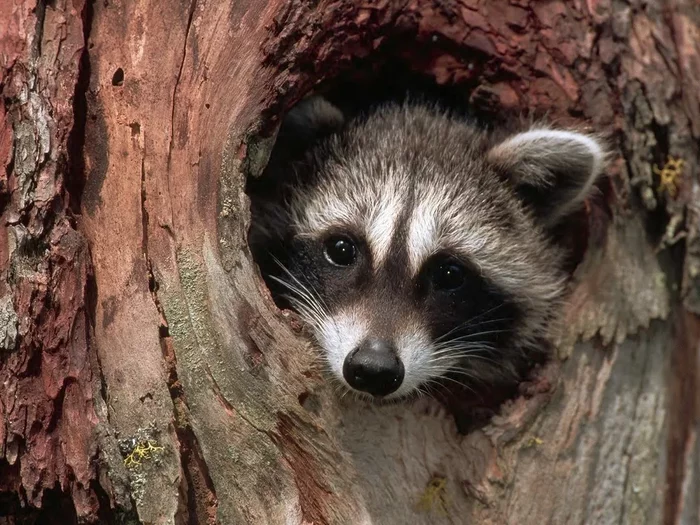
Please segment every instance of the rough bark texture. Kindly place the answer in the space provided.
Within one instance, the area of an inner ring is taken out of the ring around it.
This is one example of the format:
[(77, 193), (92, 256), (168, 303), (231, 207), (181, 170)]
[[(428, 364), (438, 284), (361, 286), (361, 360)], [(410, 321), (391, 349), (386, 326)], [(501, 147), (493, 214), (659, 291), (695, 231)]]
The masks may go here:
[[(700, 124), (700, 7), (692, 1), (377, 0), (94, 1), (0, 0), (0, 414), (0, 523), (339, 523), (700, 523), (700, 187), (698, 179)], [(484, 428), (462, 437), (445, 410), (430, 401), (382, 408), (339, 399), (320, 373), (295, 317), (277, 310), (258, 276), (245, 242), (248, 214), (243, 181), (262, 169), (278, 117), (314, 86), (341, 76), (363, 83), (385, 65), (404, 68), (453, 86), (474, 106), (493, 113), (547, 112), (550, 118), (609, 132), (614, 153), (602, 194), (590, 207), (588, 251), (575, 275), (567, 325), (556, 359)]]

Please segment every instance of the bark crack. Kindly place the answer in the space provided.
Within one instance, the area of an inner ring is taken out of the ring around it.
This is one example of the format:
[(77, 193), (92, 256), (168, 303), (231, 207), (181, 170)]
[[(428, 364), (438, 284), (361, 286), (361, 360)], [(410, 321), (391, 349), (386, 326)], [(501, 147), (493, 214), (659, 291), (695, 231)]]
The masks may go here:
[(179, 445), (181, 467), (184, 477), (179, 490), (186, 503), (180, 508), (188, 515), (183, 517), (183, 522), (213, 525), (216, 521), (217, 498), (215, 488), (197, 438), (190, 424), (188, 403), (177, 372), (177, 361), (165, 311), (158, 296), (159, 285), (148, 250), (149, 240), (148, 230), (149, 226), (149, 216), (147, 208), (147, 193), (145, 163), (142, 156), (141, 167), (141, 203), (142, 225), (142, 248), (148, 272), (148, 286), (152, 299), (160, 318), (158, 330), (161, 349), (167, 373), (167, 384), (173, 405), (173, 422)]
[(43, 38), (44, 25), (46, 12), (46, 2), (37, 2), (35, 11), (36, 13), (36, 23), (35, 38), (32, 44), (32, 54), (37, 64), (41, 54), (42, 47), (41, 43)]
[(226, 410), (230, 413), (234, 413), (240, 417), (256, 431), (270, 438), (271, 436), (269, 432), (255, 424), (240, 411), (233, 406), (226, 398), (223, 394), (217, 382), (208, 366), (205, 366), (205, 370), (209, 379), (212, 383), (213, 390), (217, 398)]
[(209, 468), (203, 456), (198, 439), (189, 421), (189, 408), (184, 390), (178, 376), (177, 361), (166, 315), (158, 296), (159, 284), (154, 272), (152, 261), (148, 258), (147, 251), (148, 236), (146, 232), (148, 227), (147, 213), (145, 207), (145, 188), (142, 193), (144, 221), (144, 253), (148, 270), (149, 291), (160, 317), (159, 338), (167, 375), (167, 384), (173, 405), (173, 423), (179, 444), (181, 468), (184, 475), (183, 482), (179, 489), (181, 496), (186, 499), (186, 504), (182, 508), (187, 514), (183, 522), (215, 525), (218, 502), (215, 488), (209, 472)]
[(196, 6), (196, 0), (192, 0), (190, 7), (186, 26), (182, 57), (173, 91), (172, 101), (170, 138), (167, 162), (168, 172), (170, 167), (175, 131), (175, 115), (177, 94), (187, 54), (187, 48), (189, 37), (191, 27)]
[[(619, 523), (625, 523), (626, 513), (626, 496), (629, 483), (631, 462), (634, 458), (629, 449), (634, 437), (634, 433), (629, 434), (624, 453), (626, 457), (625, 474), (621, 494), (621, 505)], [(645, 391), (646, 380), (647, 373), (651, 359), (650, 353), (653, 351), (649, 348), (645, 353), (644, 363), (642, 367), (634, 404), (635, 412), (635, 420), (637, 410), (640, 404), (641, 398)]]
[[(215, 525), (218, 503), (215, 488), (197, 437), (189, 421), (189, 408), (184, 390), (178, 376), (177, 367), (177, 359), (173, 346), (165, 311), (158, 297), (159, 284), (154, 272), (151, 260), (147, 258), (149, 288), (152, 299), (160, 316), (159, 339), (167, 373), (167, 385), (173, 403), (174, 425), (179, 444), (181, 466), (184, 476), (183, 482), (179, 489), (182, 498), (186, 498), (186, 504), (183, 508), (187, 514), (185, 522)], [(144, 235), (145, 243), (149, 237)]]
[[(148, 252), (148, 232), (149, 218), (146, 203), (147, 198), (146, 179), (145, 164), (144, 157), (142, 154), (141, 159), (141, 208), (142, 230), (142, 251), (145, 258), (149, 273), (149, 289), (153, 295), (154, 294), (154, 290), (151, 284), (152, 270), (150, 258)], [(157, 305), (157, 298), (154, 299)]]
[(693, 473), (687, 469), (688, 459), (693, 453), (690, 444), (693, 438), (693, 415), (697, 413), (698, 372), (697, 363), (697, 350), (700, 339), (700, 326), (695, 315), (682, 310), (676, 325), (676, 337), (671, 362), (671, 376), (673, 380), (667, 405), (669, 413), (667, 422), (668, 434), (666, 449), (666, 490), (663, 515), (663, 523), (678, 523), (683, 510), (684, 500), (684, 487), (688, 482), (688, 478)]

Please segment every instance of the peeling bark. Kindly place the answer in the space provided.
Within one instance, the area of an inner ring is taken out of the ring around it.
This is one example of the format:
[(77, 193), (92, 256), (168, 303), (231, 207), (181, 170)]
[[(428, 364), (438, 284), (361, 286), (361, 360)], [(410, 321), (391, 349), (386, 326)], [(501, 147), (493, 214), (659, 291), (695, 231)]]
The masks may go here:
[[(0, 5), (0, 293), (0, 523), (629, 523), (700, 523), (700, 323), (699, 159), (700, 117), (700, 9), (692, 2), (476, 0), (327, 1), (271, 0), (139, 2), (17, 0)], [(309, 91), (349, 83), (355, 91), (373, 88), (387, 70), (406, 72), (447, 88), (461, 102), (494, 119), (525, 113), (607, 132), (614, 150), (608, 177), (587, 212), (587, 250), (573, 277), (566, 329), (556, 357), (483, 428), (460, 436), (449, 413), (431, 400), (382, 408), (338, 398), (319, 370), (307, 338), (293, 313), (278, 311), (258, 275), (245, 241), (249, 218), (244, 182), (264, 167), (280, 116)]]

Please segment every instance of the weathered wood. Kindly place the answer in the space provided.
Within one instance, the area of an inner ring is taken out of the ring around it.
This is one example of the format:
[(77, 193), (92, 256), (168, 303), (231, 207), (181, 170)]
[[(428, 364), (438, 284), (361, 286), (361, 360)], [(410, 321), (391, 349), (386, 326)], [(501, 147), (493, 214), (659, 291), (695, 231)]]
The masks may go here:
[(99, 496), (92, 482), (97, 478), (95, 431), (99, 421), (94, 405), (96, 385), (89, 347), (89, 310), (87, 292), (92, 266), (86, 240), (75, 228), (66, 210), (66, 183), (73, 165), (70, 134), (75, 129), (73, 97), (79, 77), (79, 63), (84, 46), (83, 1), (70, 4), (58, 1), (53, 9), (33, 2), (3, 2), (0, 11), (0, 83), (4, 100), (0, 136), (0, 181), (2, 221), (0, 277), (2, 340), (0, 347), (0, 488), (3, 494), (3, 507), (12, 515), (20, 516), (19, 507), (59, 509), (66, 498), (72, 508), (58, 512), (67, 516), (96, 516)]
[[(52, 518), (58, 523), (131, 520), (152, 523), (700, 523), (700, 360), (697, 142), (700, 135), (700, 12), (691, 1), (649, 2), (479, 0), (327, 1), (268, 0), (144, 2), (1, 1), (0, 21), (0, 214), (0, 523)], [(606, 132), (613, 148), (608, 180), (588, 208), (588, 251), (575, 273), (559, 354), (485, 427), (462, 437), (449, 414), (433, 400), (382, 407), (339, 398), (319, 368), (314, 351), (294, 315), (277, 310), (257, 273), (246, 244), (248, 204), (243, 182), (261, 170), (279, 117), (314, 86), (331, 87), (339, 77), (364, 90), (386, 66), (423, 75), (447, 86), (486, 115), (548, 113), (548, 118)], [(680, 172), (655, 173), (669, 158), (684, 160)]]

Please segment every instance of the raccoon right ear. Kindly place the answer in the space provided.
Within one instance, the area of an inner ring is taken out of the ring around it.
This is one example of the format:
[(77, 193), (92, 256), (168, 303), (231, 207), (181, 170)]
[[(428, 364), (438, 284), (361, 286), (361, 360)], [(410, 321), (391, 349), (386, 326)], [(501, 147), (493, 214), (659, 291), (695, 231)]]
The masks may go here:
[(605, 164), (606, 152), (602, 143), (596, 137), (572, 131), (536, 128), (514, 135), (493, 147), (487, 154), (489, 161), (500, 171), (506, 173), (515, 186), (517, 193), (533, 210), (546, 227), (554, 227), (565, 217), (576, 210), (590, 193), (595, 181), (601, 173)]
[(277, 143), (283, 148), (296, 152), (305, 150), (321, 139), (337, 131), (344, 125), (345, 119), (343, 113), (335, 106), (320, 96), (310, 96), (300, 102), (290, 110), (283, 120), (278, 134)]

